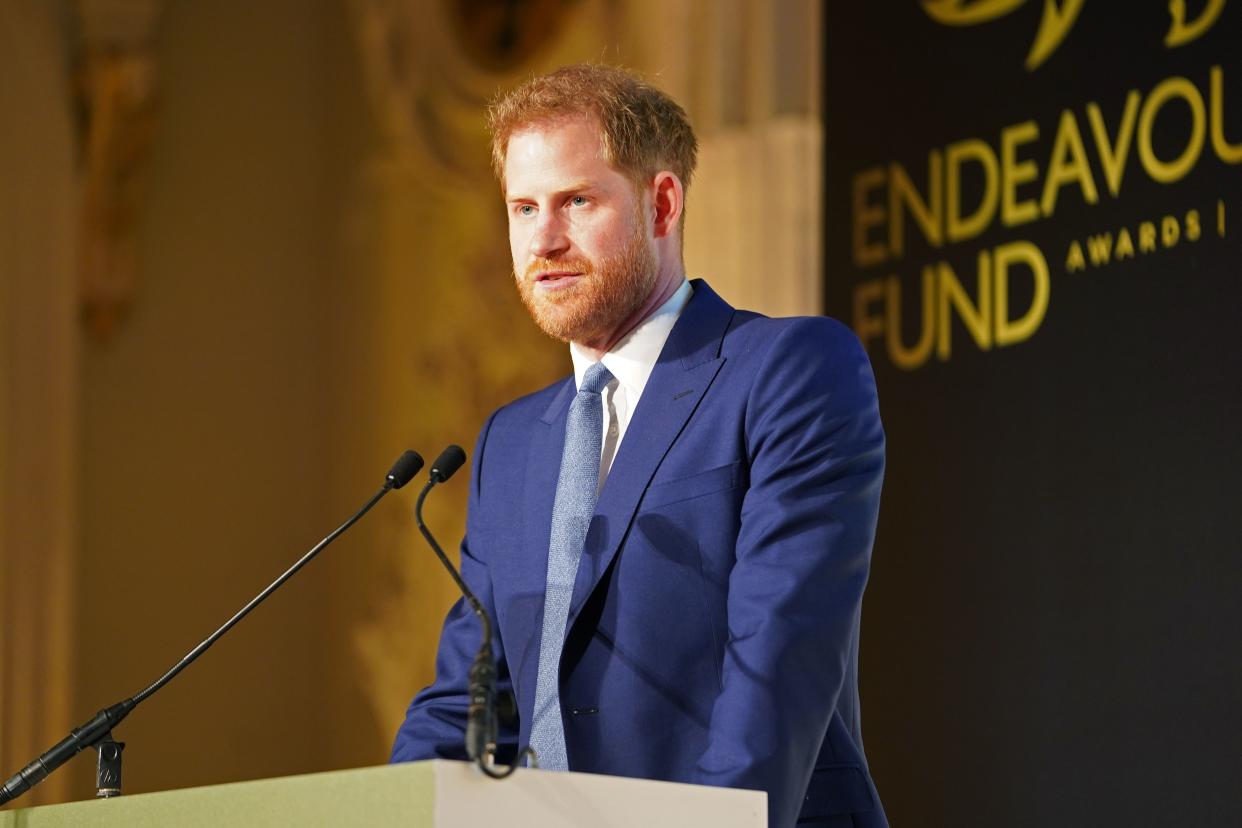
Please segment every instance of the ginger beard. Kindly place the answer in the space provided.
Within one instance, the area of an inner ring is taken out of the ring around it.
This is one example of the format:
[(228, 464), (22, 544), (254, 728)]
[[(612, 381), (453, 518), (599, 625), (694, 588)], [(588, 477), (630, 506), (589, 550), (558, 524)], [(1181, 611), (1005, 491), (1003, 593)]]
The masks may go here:
[[(656, 278), (655, 258), (640, 225), (635, 220), (634, 232), (620, 253), (596, 262), (583, 258), (533, 259), (520, 277), (515, 271), (515, 278), (521, 298), (536, 325), (548, 335), (559, 340), (591, 345), (604, 341), (640, 308), (654, 289)], [(584, 275), (576, 284), (553, 290), (538, 289), (535, 279), (538, 272), (550, 270), (577, 271)]]

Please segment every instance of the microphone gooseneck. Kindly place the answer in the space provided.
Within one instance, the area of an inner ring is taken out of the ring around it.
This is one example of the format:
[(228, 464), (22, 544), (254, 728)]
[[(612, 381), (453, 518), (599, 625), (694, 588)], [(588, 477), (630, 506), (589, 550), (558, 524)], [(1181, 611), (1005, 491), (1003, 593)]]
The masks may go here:
[[(469, 700), (465, 740), (467, 756), (489, 777), (502, 780), (512, 774), (519, 765), (521, 754), (507, 769), (498, 771), (491, 764), (497, 748), (496, 741), (498, 737), (497, 713), (496, 668), (492, 642), (492, 624), (484, 608), (442, 549), (424, 522), (422, 512), (427, 495), (437, 484), (447, 481), (465, 462), (465, 451), (456, 445), (449, 445), (432, 465), (428, 480), (418, 497), (415, 508), (415, 517), (420, 532), (451, 577), (479, 620), (482, 628), (482, 640), (474, 661), (468, 672), (468, 690)], [(533, 753), (529, 747), (522, 754)]]
[(136, 706), (159, 690), (192, 663), (243, 618), (315, 557), (318, 553), (351, 527), (391, 490), (401, 488), (423, 467), (424, 462), (416, 452), (406, 451), (394, 465), (386, 477), (383, 487), (364, 504), (361, 509), (316, 545), (206, 639), (198, 645), (155, 682), (135, 695), (102, 710), (6, 781), (0, 789), (0, 806), (19, 797), (83, 749), (93, 747), (111, 739), (111, 730), (125, 718)]

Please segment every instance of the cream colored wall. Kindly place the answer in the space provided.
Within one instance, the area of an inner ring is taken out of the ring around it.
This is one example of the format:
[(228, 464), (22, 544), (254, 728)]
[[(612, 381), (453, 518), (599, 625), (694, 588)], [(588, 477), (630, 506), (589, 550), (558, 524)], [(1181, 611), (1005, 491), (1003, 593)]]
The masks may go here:
[[(75, 722), (69, 691), (73, 684), (72, 629), (76, 605), (73, 587), (75, 342), (73, 244), (75, 222), (72, 135), (63, 43), (53, 5), (30, 0), (0, 0), (0, 120), (0, 658), (0, 764), (4, 778), (60, 739)], [(29, 799), (31, 804), (61, 799), (68, 790), (67, 778), (52, 779)]]
[(732, 304), (775, 316), (822, 313), (822, 127), (820, 117), (820, 57), (821, 5), (819, 0), (630, 0), (625, 4), (630, 60), (686, 106), (700, 141), (699, 168), (687, 199), (685, 257), (688, 274), (705, 278)]
[[(156, 39), (160, 97), (158, 131), (148, 163), (137, 242), (140, 278), (132, 312), (110, 343), (88, 343), (81, 353), (78, 679), (73, 706), (81, 717), (143, 687), (170, 666), (347, 515), (329, 507), (331, 415), (340, 382), (328, 369), (334, 271), (332, 179), (341, 160), (332, 156), (333, 104), (325, 90), (350, 56), (331, 43), (346, 36), (340, 8), (331, 2), (217, 0), (167, 4)], [(329, 648), (331, 574), (316, 562), (124, 723), (126, 788), (132, 792), (303, 772), (336, 766), (324, 720), (350, 715), (329, 705), (324, 678), (341, 668)], [(92, 793), (90, 760), (79, 759), (76, 797)], [(326, 554), (347, 558), (359, 548), (348, 536)], [(376, 457), (373, 483), (380, 483), (388, 457)]]

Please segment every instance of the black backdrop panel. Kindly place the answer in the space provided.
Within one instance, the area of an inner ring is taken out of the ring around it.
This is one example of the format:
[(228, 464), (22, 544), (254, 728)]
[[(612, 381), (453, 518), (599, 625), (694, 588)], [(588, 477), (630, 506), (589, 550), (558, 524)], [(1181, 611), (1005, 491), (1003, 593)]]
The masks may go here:
[(893, 823), (901, 826), (1242, 825), (1242, 391), (1242, 2), (1129, 3), (1092, 0), (929, 0), (925, 2), (834, 2), (825, 4), (826, 311), (850, 323), (866, 342), (877, 372), (889, 444), (889, 466), (864, 625), (862, 673), (867, 753)]

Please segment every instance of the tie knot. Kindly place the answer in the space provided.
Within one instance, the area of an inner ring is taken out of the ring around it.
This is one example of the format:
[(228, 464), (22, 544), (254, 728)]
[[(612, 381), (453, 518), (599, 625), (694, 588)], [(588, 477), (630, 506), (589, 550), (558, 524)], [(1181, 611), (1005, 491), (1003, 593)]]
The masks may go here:
[(595, 394), (599, 394), (613, 378), (611, 374), (602, 362), (597, 362), (588, 368), (578, 389), (579, 393), (585, 392)]

